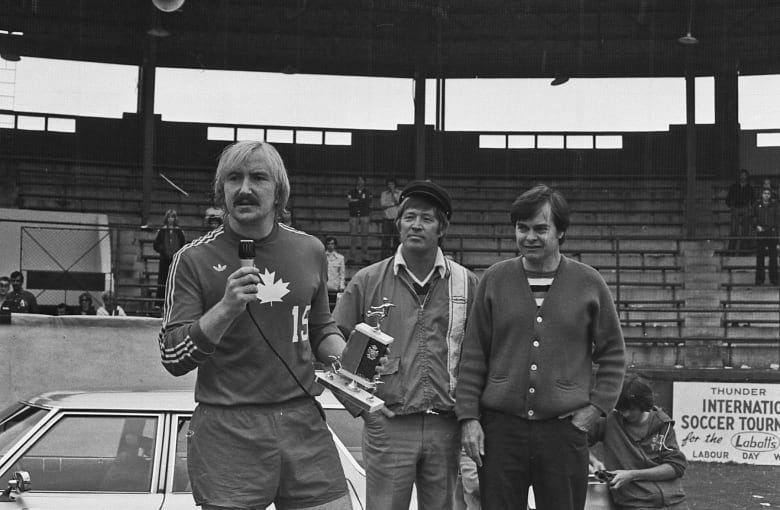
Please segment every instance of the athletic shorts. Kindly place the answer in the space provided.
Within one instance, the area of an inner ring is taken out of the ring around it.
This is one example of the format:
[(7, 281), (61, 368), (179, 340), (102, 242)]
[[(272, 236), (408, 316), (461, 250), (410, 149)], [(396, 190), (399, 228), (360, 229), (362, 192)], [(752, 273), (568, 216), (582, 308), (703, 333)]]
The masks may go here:
[(278, 509), (303, 508), (325, 504), (347, 495), (347, 485), (337, 450), (330, 432), (311, 399), (301, 398), (280, 404), (264, 405), (219, 406), (199, 404), (193, 414), (188, 437), (188, 469), (196, 504), (252, 509), (265, 508), (273, 502)]

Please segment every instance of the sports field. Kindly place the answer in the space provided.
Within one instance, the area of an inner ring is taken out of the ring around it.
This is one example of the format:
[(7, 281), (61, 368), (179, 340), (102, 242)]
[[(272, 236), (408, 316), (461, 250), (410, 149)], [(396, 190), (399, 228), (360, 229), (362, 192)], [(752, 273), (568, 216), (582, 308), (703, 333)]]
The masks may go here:
[(702, 510), (743, 509), (780, 508), (780, 466), (758, 466), (752, 465), (691, 462), (683, 480), (685, 490), (688, 495), (690, 509)]

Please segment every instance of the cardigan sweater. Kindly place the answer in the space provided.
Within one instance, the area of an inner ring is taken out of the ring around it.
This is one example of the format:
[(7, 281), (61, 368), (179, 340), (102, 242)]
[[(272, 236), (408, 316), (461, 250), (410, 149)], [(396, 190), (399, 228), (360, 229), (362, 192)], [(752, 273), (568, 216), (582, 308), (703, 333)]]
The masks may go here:
[[(541, 307), (537, 309), (521, 256), (492, 265), (485, 273), (478, 286), (464, 341), (456, 395), (456, 410), (459, 420), (478, 419), (483, 408), (534, 420), (562, 417), (591, 403), (605, 414), (613, 408), (618, 398), (625, 371), (625, 347), (618, 317), (609, 288), (596, 269), (563, 256), (554, 280)], [(594, 374), (593, 363), (600, 365)]]

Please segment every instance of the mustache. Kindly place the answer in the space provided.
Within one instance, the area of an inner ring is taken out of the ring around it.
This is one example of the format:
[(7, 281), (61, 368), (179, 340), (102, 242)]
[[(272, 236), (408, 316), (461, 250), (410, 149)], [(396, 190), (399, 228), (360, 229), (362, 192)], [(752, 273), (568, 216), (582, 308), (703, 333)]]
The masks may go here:
[(241, 205), (259, 205), (259, 201), (253, 196), (248, 194), (242, 194), (244, 195), (239, 195), (235, 198), (233, 202), (234, 206)]

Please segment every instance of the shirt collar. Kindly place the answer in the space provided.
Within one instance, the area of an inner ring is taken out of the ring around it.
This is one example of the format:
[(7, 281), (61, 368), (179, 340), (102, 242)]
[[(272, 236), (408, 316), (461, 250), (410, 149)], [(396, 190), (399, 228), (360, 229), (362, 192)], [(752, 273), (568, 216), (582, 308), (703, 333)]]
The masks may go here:
[(421, 281), (418, 280), (412, 272), (408, 270), (406, 262), (402, 254), (401, 247), (400, 245), (396, 252), (393, 263), (393, 273), (397, 276), (400, 267), (404, 267), (413, 281), (422, 286), (426, 284), (431, 278), (434, 272), (438, 271), (440, 278), (446, 278), (447, 267), (445, 259), (442, 251), (438, 246), (433, 268), (430, 273)]

